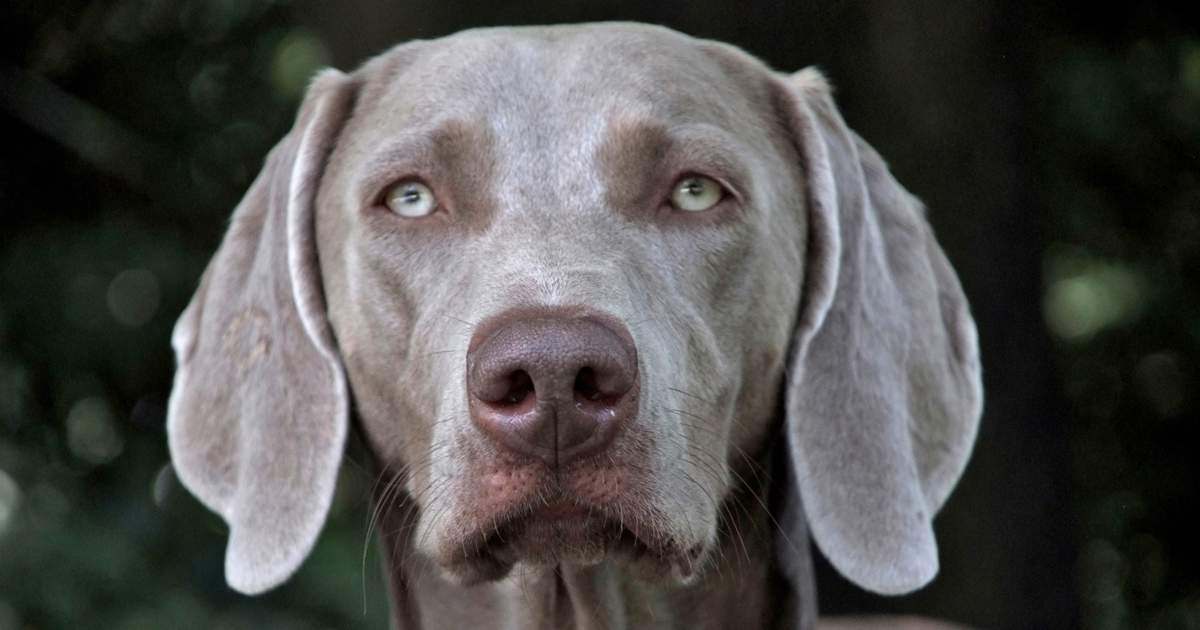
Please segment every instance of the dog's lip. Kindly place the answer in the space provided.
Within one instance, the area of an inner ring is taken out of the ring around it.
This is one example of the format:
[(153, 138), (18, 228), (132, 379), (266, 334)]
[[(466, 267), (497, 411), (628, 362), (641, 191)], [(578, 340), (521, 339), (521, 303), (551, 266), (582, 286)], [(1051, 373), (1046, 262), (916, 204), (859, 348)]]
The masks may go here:
[[(440, 565), (464, 585), (501, 579), (519, 562), (528, 559), (540, 564), (557, 557), (557, 562), (579, 563), (586, 566), (607, 557), (618, 561), (636, 576), (650, 581), (669, 580), (681, 584), (691, 584), (702, 571), (709, 548), (707, 543), (686, 544), (654, 525), (654, 520), (626, 505), (612, 506), (593, 505), (570, 499), (541, 500), (523, 504), (501, 513), (465, 534), (444, 542)], [(560, 556), (553, 550), (539, 559), (529, 558), (523, 548), (530, 541), (524, 538), (531, 528), (543, 537), (549, 529), (561, 529), (567, 538), (577, 535), (603, 545), (603, 549), (592, 549), (600, 555)]]
[(563, 496), (549, 501), (544, 500), (509, 511), (488, 521), (465, 536), (453, 547), (460, 560), (485, 559), (491, 555), (491, 551), (505, 546), (511, 542), (511, 533), (524, 525), (539, 524), (584, 528), (589, 526), (612, 530), (612, 542), (632, 548), (639, 554), (650, 554), (661, 557), (673, 555), (670, 544), (661, 544), (669, 538), (649, 527), (640, 519), (626, 520), (617, 510), (583, 503)]
[(536, 507), (525, 519), (533, 521), (543, 521), (550, 522), (571, 519), (577, 519), (581, 520), (587, 517), (590, 511), (587, 507), (566, 499), (559, 499)]

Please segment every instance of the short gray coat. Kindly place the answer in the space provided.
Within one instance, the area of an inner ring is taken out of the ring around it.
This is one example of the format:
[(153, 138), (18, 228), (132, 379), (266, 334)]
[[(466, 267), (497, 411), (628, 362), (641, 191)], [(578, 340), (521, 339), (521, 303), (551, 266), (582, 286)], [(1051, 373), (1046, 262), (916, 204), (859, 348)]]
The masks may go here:
[[(243, 201), (172, 338), (179, 365), (169, 407), (168, 437), (175, 468), (185, 486), (230, 524), (226, 578), (237, 591), (258, 594), (288, 579), (312, 548), (329, 508), (348, 431), (356, 421), (390, 482), (384, 504), (405, 503), (404, 561), (428, 567), (445, 584), (497, 584), (553, 566), (609, 567), (618, 581), (638, 580), (667, 591), (710, 580), (728, 563), (731, 524), (760, 521), (776, 540), (761, 551), (762, 563), (795, 583), (807, 569), (807, 530), (833, 566), (857, 585), (884, 594), (908, 593), (932, 580), (939, 565), (931, 521), (961, 474), (974, 442), (982, 401), (976, 331), (960, 285), (929, 227), (922, 205), (895, 180), (878, 154), (843, 123), (825, 79), (814, 68), (783, 75), (734, 47), (642, 24), (482, 29), (397, 46), (348, 74), (326, 69), (313, 80), (292, 131), (274, 148)], [(508, 461), (491, 451), (465, 416), (465, 346), (476, 324), (512, 308), (578, 305), (602, 311), (627, 325), (637, 345), (642, 394), (637, 416), (609, 452), (564, 479), (570, 493), (629, 524), (653, 552), (637, 560), (615, 556), (606, 541), (544, 557), (495, 558), (478, 547), (493, 518), (529, 498), (548, 473), (536, 465)], [(672, 183), (688, 172), (719, 180), (727, 195), (703, 213), (680, 213), (662, 203)], [(440, 210), (419, 219), (399, 217), (379, 204), (379, 192), (402, 177), (428, 182)], [(442, 605), (406, 617), (436, 624)], [(765, 502), (772, 459), (777, 504)]]

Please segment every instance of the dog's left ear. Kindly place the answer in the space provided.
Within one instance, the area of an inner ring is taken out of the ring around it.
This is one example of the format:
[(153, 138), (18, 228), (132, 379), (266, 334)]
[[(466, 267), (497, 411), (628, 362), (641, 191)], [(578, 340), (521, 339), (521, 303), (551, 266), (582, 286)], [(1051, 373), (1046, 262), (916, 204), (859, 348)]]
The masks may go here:
[(230, 534), (225, 560), (226, 579), (233, 589), (253, 595), (286, 581), (308, 555), (325, 520), (333, 496), (348, 426), (346, 381), (326, 315), (316, 251), (314, 227), (315, 198), (327, 158), (352, 107), (356, 90), (351, 78), (334, 70), (325, 70), (312, 81), (292, 131), (271, 151), (261, 172), (235, 210), (223, 242), (203, 276), (194, 297), (178, 321), (172, 339), (178, 365), (168, 410), (168, 441), (175, 470), (184, 486), (229, 524)]
[(922, 205), (895, 180), (879, 155), (844, 124), (823, 77), (812, 68), (778, 79), (779, 101), (801, 159), (806, 190), (808, 235), (802, 302), (797, 320), (786, 400), (787, 459), (797, 492), (783, 518), (795, 522), (800, 502), (815, 540), (834, 567), (856, 584), (881, 594), (901, 594), (926, 585), (938, 571), (938, 557), (931, 521), (962, 472), (975, 439), (983, 401), (975, 327), (961, 287), (924, 216)]

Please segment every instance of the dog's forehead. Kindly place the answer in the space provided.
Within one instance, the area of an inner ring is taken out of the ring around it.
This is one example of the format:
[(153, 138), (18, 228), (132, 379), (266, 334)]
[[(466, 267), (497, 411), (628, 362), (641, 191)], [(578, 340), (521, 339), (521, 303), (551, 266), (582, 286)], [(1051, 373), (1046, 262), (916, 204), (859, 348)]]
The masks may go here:
[(490, 120), (496, 125), (517, 125), (551, 129), (567, 135), (591, 123), (602, 123), (616, 115), (668, 120), (675, 124), (693, 122), (720, 124), (738, 120), (737, 110), (743, 105), (745, 76), (732, 73), (706, 43), (661, 27), (626, 24), (478, 29), (397, 48), (377, 60), (367, 78), (372, 97), (368, 99), (368, 114), (416, 125), (439, 120)]

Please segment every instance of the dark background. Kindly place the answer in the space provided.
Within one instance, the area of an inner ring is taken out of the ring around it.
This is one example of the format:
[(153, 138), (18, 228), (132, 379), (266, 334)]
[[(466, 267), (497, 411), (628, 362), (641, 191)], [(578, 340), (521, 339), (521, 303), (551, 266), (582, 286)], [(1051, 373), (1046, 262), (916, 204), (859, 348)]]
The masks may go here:
[(975, 456), (937, 523), (943, 570), (932, 586), (912, 596), (887, 600), (858, 591), (822, 564), (819, 587), (824, 611), (914, 611), (991, 628), (1200, 629), (1200, 421), (1200, 9), (1143, 2), (1108, 9), (1103, 3), (1058, 3), (1042, 8), (996, 0), (715, 3), (677, 1), (592, 3), (579, 0), (433, 2), (220, 0), (7, 1), (0, 10), (0, 430), (0, 628), (383, 628), (385, 604), (372, 543), (365, 541), (367, 476), (351, 461), (345, 467), (330, 526), (297, 578), (263, 598), (246, 598), (228, 591), (222, 578), (223, 525), (182, 490), (168, 468), (163, 415), (173, 370), (168, 334), (222, 232), (225, 220), (270, 148), (288, 127), (312, 70), (328, 63), (347, 70), (394, 43), (482, 25), (636, 19), (738, 44), (784, 71), (818, 63), (832, 79), (846, 120), (887, 157), (902, 183), (928, 203), (932, 221), (974, 307), (985, 365), (986, 408)]

